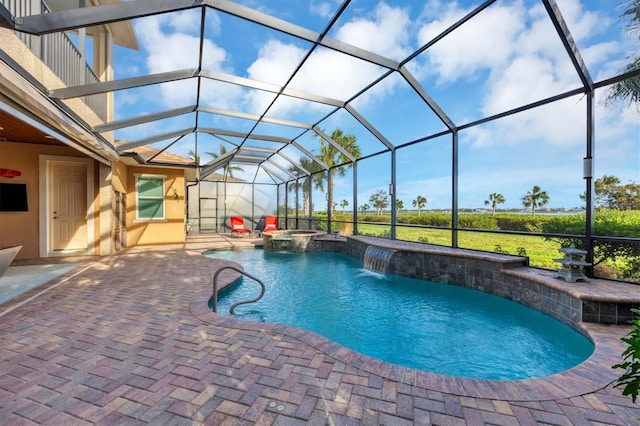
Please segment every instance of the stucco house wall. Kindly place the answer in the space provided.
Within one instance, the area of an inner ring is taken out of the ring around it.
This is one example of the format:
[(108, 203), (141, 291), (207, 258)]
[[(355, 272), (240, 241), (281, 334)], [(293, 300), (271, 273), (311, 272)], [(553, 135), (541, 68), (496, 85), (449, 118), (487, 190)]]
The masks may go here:
[[(131, 166), (127, 168), (127, 246), (175, 243), (183, 243), (185, 239), (185, 199), (184, 195), (185, 185), (184, 169), (178, 169)], [(156, 175), (165, 177), (165, 220), (140, 220), (136, 218), (136, 175)], [(174, 195), (174, 188), (178, 196), (177, 200)]]
[[(23, 183), (27, 184), (28, 212), (0, 212), (0, 247), (23, 245), (16, 258), (18, 259), (39, 257), (39, 237), (40, 227), (39, 223), (40, 205), (39, 183), (40, 179), (39, 159), (41, 155), (67, 157), (88, 158), (70, 147), (53, 145), (43, 145), (0, 141), (0, 168), (20, 171), (21, 175), (13, 178), (0, 177), (0, 182), (15, 183)], [(94, 194), (98, 193), (97, 167), (94, 167)], [(94, 220), (94, 225), (98, 227), (98, 212), (94, 209), (92, 213)], [(89, 242), (97, 253), (97, 240)], [(99, 205), (95, 201), (94, 206)], [(93, 235), (99, 235), (95, 231)]]

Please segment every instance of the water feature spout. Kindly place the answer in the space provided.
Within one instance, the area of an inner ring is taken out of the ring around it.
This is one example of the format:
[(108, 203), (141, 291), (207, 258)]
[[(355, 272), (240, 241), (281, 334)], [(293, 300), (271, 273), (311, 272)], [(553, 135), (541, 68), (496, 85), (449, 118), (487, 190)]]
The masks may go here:
[(373, 246), (368, 246), (366, 250), (363, 263), (365, 269), (384, 274), (392, 257), (396, 250)]

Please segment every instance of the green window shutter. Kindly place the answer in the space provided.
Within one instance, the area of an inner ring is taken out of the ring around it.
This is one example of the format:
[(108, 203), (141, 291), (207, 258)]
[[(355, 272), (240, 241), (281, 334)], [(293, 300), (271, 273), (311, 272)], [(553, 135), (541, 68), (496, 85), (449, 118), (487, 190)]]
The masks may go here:
[(150, 197), (163, 198), (163, 179), (153, 178), (142, 178), (142, 177), (138, 179), (138, 192), (140, 197)]
[(164, 180), (160, 178), (139, 177), (137, 183), (137, 195), (138, 199), (137, 208), (138, 218), (143, 219), (164, 219)]

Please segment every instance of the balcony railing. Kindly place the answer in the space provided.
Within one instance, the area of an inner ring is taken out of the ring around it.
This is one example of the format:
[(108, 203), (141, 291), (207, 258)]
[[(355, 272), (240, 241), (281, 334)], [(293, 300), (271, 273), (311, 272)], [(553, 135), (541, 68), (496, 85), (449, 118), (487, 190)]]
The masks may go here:
[[(82, 54), (75, 46), (70, 38), (64, 33), (54, 33), (41, 36), (36, 36), (24, 33), (16, 32), (16, 34), (35, 55), (68, 87), (98, 82), (98, 78), (89, 64), (82, 58)], [(27, 16), (34, 14), (46, 13), (49, 9), (44, 1), (38, 3), (31, 0), (0, 0), (7, 9), (16, 17)], [(106, 121), (107, 117), (107, 94), (99, 94), (82, 98), (85, 104), (94, 111), (101, 120)]]

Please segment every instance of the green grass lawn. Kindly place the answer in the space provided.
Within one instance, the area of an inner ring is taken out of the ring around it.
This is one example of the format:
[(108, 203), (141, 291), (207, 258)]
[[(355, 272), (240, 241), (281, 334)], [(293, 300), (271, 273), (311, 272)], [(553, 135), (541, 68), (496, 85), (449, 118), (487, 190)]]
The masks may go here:
[[(541, 237), (503, 234), (496, 234), (468, 231), (459, 231), (458, 236), (458, 247), (517, 255), (521, 254), (529, 257), (531, 266), (546, 268), (557, 269), (560, 265), (551, 259), (562, 257), (558, 251), (560, 247), (558, 243), (547, 241)], [(447, 230), (407, 227), (398, 226), (396, 229), (397, 239), (409, 241), (425, 242), (447, 246), (451, 246), (451, 231)], [(390, 225), (358, 224), (358, 233), (365, 235), (376, 235), (383, 236), (385, 232), (389, 232)]]

